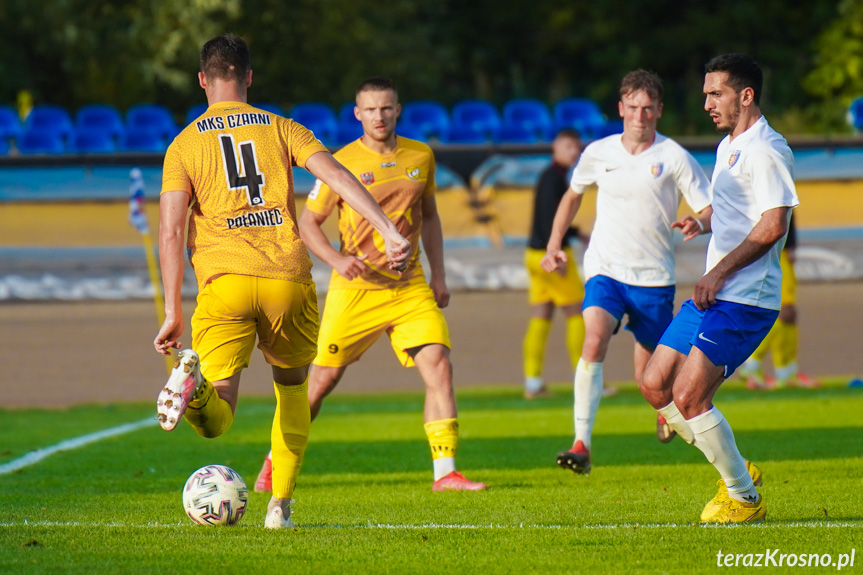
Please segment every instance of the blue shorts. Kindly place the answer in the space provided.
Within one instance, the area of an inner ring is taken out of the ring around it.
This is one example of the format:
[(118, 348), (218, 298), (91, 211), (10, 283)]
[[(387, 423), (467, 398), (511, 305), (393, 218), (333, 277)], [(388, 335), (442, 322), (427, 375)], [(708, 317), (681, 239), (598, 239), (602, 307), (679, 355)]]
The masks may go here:
[(598, 275), (589, 279), (585, 286), (585, 294), (583, 309), (593, 306), (597, 306), (609, 312), (618, 322), (618, 329), (624, 313), (629, 319), (625, 328), (633, 333), (636, 340), (648, 350), (654, 350), (666, 328), (672, 320), (674, 306), (675, 286), (645, 287), (626, 284), (602, 275)]
[(725, 370), (724, 377), (728, 378), (742, 364), (747, 360), (766, 336), (777, 319), (779, 311), (720, 300), (705, 310), (699, 310), (691, 299), (685, 302), (659, 342), (685, 355), (689, 354), (691, 346), (695, 345), (717, 366), (724, 366)]

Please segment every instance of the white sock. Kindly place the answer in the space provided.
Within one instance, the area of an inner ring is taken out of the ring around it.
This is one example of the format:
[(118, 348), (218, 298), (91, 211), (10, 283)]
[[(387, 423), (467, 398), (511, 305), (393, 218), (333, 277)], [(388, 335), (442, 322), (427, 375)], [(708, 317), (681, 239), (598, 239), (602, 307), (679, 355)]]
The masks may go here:
[(775, 376), (778, 381), (784, 381), (797, 374), (798, 370), (797, 362), (792, 362), (786, 366), (780, 367), (775, 368)]
[(692, 444), (694, 440), (694, 436), (692, 430), (685, 419), (682, 415), (673, 400), (671, 403), (657, 411), (666, 421), (671, 428), (688, 444)]
[(543, 386), (543, 381), (542, 377), (536, 376), (526, 376), (525, 379), (525, 389), (529, 392), (534, 393), (540, 391)]
[(455, 465), (455, 457), (441, 457), (433, 460), (434, 480), (436, 481), (441, 478), (456, 470)]
[(750, 357), (743, 364), (740, 369), (742, 375), (747, 376), (754, 374), (759, 373), (761, 369), (761, 362), (757, 360)]
[(575, 441), (582, 441), (586, 448), (590, 449), (592, 429), (599, 403), (602, 396), (603, 384), (603, 362), (588, 362), (583, 359), (579, 359), (574, 380), (574, 413)]
[(700, 449), (719, 472), (728, 488), (729, 496), (741, 502), (754, 503), (758, 498), (758, 493), (745, 465), (745, 461), (738, 451), (730, 425), (718, 409), (714, 406), (708, 411), (686, 421), (694, 434), (695, 446)]

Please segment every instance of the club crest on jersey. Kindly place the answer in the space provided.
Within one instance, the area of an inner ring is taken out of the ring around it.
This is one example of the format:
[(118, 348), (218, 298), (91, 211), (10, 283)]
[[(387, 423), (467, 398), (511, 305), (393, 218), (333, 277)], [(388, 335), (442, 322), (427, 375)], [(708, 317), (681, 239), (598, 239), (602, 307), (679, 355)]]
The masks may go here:
[(373, 172), (364, 172), (366, 173), (361, 173), (360, 178), (361, 182), (365, 185), (371, 185), (375, 180)]
[(411, 166), (406, 169), (406, 175), (413, 181), (417, 181), (420, 177), (420, 168), (413, 166)]
[(661, 163), (655, 163), (650, 166), (650, 173), (654, 178), (658, 178), (663, 172), (664, 164), (660, 162)]
[(731, 168), (738, 162), (741, 152), (740, 150), (735, 150), (730, 153), (728, 160), (728, 168)]

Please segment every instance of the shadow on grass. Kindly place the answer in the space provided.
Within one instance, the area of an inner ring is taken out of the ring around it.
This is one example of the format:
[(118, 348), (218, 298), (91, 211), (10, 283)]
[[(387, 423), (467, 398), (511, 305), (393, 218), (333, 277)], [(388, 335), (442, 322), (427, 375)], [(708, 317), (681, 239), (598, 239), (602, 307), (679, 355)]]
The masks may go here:
[[(429, 466), (429, 447), (424, 441), (350, 441), (312, 442), (308, 447), (303, 467), (303, 474), (327, 474), (336, 469), (359, 473), (380, 473), (426, 471)], [(744, 457), (756, 461), (781, 460), (804, 460), (859, 457), (860, 428), (821, 429), (747, 431), (736, 434), (737, 443)], [(571, 444), (571, 437), (547, 436), (524, 438), (482, 438), (463, 440), (459, 449), (459, 464), (461, 468), (511, 470), (546, 469), (553, 465), (557, 452), (568, 449)], [(700, 451), (678, 439), (667, 445), (660, 444), (652, 434), (628, 434), (624, 435), (595, 435), (593, 443), (593, 465), (655, 465), (705, 462), (704, 457)]]

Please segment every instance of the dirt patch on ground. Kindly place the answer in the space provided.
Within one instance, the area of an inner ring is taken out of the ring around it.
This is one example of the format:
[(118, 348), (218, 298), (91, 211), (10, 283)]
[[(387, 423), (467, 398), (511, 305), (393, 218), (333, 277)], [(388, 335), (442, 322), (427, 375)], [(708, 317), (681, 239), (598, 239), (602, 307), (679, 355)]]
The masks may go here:
[[(147, 301), (2, 303), (0, 363), (3, 367), (0, 407), (42, 406), (57, 407), (89, 402), (103, 403), (154, 399), (166, 376), (164, 361), (154, 352), (151, 343), (157, 329), (154, 303)], [(520, 291), (456, 292), (446, 313), (450, 326), (456, 387), (495, 384), (522, 385), (521, 344), (528, 317), (526, 294)], [(858, 315), (861, 283), (813, 283), (799, 286), (800, 332), (800, 365), (806, 372), (817, 376), (863, 374), (863, 357), (856, 339), (857, 323), (848, 314)], [(377, 343), (360, 362), (349, 368), (339, 389), (343, 392), (422, 389), (422, 383), (415, 369), (401, 368), (385, 338)], [(546, 379), (551, 382), (571, 381), (571, 369), (564, 348), (563, 320), (556, 317), (546, 355)], [(632, 336), (623, 332), (613, 339), (605, 367), (607, 381), (627, 381), (632, 379)], [(272, 382), (268, 367), (257, 350), (243, 377), (241, 394), (272, 395)], [(690, 296), (690, 286), (678, 288), (678, 301)], [(185, 305), (187, 325), (195, 302), (189, 300)], [(183, 341), (191, 342), (189, 328)]]

